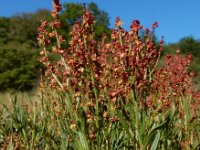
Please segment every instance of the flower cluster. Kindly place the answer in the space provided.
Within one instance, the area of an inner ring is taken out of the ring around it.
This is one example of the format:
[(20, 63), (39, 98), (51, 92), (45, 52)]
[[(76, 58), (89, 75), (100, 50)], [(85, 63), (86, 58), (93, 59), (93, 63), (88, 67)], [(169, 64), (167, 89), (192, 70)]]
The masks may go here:
[(192, 55), (190, 53), (186, 56), (182, 56), (179, 49), (176, 50), (176, 55), (167, 55), (166, 58), (165, 62), (165, 66), (160, 68), (155, 71), (154, 77), (151, 88), (151, 95), (147, 100), (147, 106), (150, 107), (158, 107), (157, 109), (160, 111), (170, 106), (172, 102), (176, 102), (178, 105), (179, 99), (182, 96), (186, 96), (193, 95), (193, 98), (197, 99), (197, 96), (195, 96), (193, 88), (193, 82), (192, 80), (195, 75), (195, 73), (193, 72), (189, 72), (187, 71), (192, 59)]

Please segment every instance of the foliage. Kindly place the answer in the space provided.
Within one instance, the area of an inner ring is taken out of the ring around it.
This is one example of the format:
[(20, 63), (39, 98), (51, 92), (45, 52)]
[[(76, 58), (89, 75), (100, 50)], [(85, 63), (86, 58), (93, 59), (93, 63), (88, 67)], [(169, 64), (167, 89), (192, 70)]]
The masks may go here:
[[(10, 42), (9, 45), (7, 44), (6, 48), (2, 47), (0, 49), (0, 56), (1, 54), (0, 63), (0, 90), (2, 91), (10, 89), (14, 89), (23, 91), (25, 90), (29, 90), (36, 86), (37, 84), (36, 80), (38, 79), (39, 75), (38, 70), (40, 65), (38, 59), (38, 51), (37, 51), (29, 46), (29, 44), (21, 44), (13, 42)], [(16, 46), (15, 48), (12, 46)]]
[[(11, 114), (5, 106), (0, 115), (0, 140), (2, 148), (29, 149), (76, 149), (80, 150), (101, 149), (111, 150), (126, 149), (154, 150), (159, 149), (199, 149), (200, 132), (199, 123), (199, 114), (200, 94), (193, 89), (191, 82), (193, 76), (192, 72), (187, 72), (187, 68), (190, 63), (191, 59), (190, 55), (182, 57), (179, 50), (176, 55), (167, 57), (165, 66), (159, 69), (156, 68), (162, 51), (163, 43), (161, 39), (159, 50), (152, 38), (152, 32), (146, 32), (144, 41), (139, 37), (138, 32), (143, 28), (138, 20), (134, 20), (131, 25), (130, 31), (125, 31), (122, 26), (122, 22), (120, 18), (116, 18), (115, 27), (112, 31), (111, 36), (111, 41), (107, 41), (105, 35), (99, 43), (95, 40), (93, 32), (94, 21), (94, 17), (87, 8), (84, 8), (84, 13), (80, 22), (75, 22), (70, 33), (71, 39), (69, 43), (70, 47), (65, 47), (65, 40), (58, 30), (61, 26), (59, 21), (58, 14), (62, 7), (58, 0), (54, 0), (54, 7), (52, 12), (53, 22), (42, 21), (39, 29), (38, 40), (42, 49), (40, 53), (41, 57), (40, 62), (47, 68), (40, 84), (41, 90), (40, 100), (41, 104), (34, 103), (31, 110), (27, 105), (22, 106), (17, 101), (17, 96), (12, 100), (13, 104)], [(153, 23), (152, 30), (154, 31), (158, 23)], [(58, 59), (51, 59), (51, 55), (56, 55)]]
[(199, 51), (200, 47), (200, 41), (192, 37), (184, 37), (186, 38), (182, 38), (179, 42), (166, 45), (165, 48), (166, 48), (165, 52), (168, 53), (175, 53), (174, 49), (178, 48), (179, 49), (180, 49), (182, 53), (186, 54), (190, 53), (195, 57), (199, 57), (200, 55)]
[(26, 91), (36, 87), (38, 82), (40, 72), (38, 70), (41, 65), (38, 60), (39, 51), (38, 50), (38, 46), (36, 45), (37, 41), (36, 37), (37, 35), (37, 28), (39, 25), (41, 17), (44, 19), (49, 20), (49, 16), (50, 12), (46, 10), (40, 10), (33, 14), (22, 14), (18, 15), (8, 18), (0, 18), (0, 36), (1, 34), (0, 43), (1, 47), (0, 48), (0, 55), (1, 53), (0, 60), (0, 91), (15, 90)]
[(182, 39), (181, 39), (179, 43), (178, 44), (178, 45), (182, 52), (186, 54), (190, 52), (191, 54), (192, 52), (192, 55), (196, 57), (200, 57), (199, 48), (200, 50), (200, 41), (195, 39), (192, 37), (186, 37)]

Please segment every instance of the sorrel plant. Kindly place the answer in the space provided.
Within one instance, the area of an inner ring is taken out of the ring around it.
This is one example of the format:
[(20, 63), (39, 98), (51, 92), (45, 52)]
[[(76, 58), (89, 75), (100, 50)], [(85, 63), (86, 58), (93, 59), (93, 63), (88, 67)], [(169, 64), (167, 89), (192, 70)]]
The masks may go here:
[[(103, 35), (101, 41), (95, 41), (95, 33), (93, 27), (95, 23), (95, 19), (87, 8), (83, 6), (83, 15), (80, 22), (75, 22), (70, 33), (71, 37), (68, 48), (65, 40), (59, 30), (62, 25), (59, 19), (59, 12), (63, 8), (58, 0), (54, 0), (52, 15), (52, 22), (41, 21), (38, 37), (39, 44), (42, 48), (40, 62), (43, 64), (45, 72), (41, 79), (41, 105), (35, 106), (30, 111), (19, 105), (15, 99), (14, 102), (12, 115), (5, 117), (1, 115), (2, 120), (0, 134), (4, 140), (9, 140), (9, 142), (1, 142), (4, 146), (8, 145), (12, 147), (32, 149), (82, 149), (86, 150), (95, 149), (117, 149), (149, 149), (153, 150), (158, 149), (196, 149), (200, 148), (200, 137), (199, 116), (198, 107), (193, 107), (199, 105), (199, 98), (192, 86), (192, 80), (194, 73), (186, 71), (191, 61), (191, 55), (185, 56), (181, 56), (179, 49), (175, 56), (167, 56), (165, 67), (157, 68), (158, 61), (163, 50), (164, 41), (162, 38), (158, 46), (154, 40), (154, 31), (158, 24), (156, 21), (152, 26), (152, 30), (145, 28), (143, 38), (139, 34), (143, 27), (138, 20), (134, 20), (130, 26), (130, 30), (126, 31), (122, 26), (122, 22), (119, 17), (116, 18), (115, 27), (112, 31), (110, 38)], [(8, 120), (10, 124), (6, 129), (2, 130), (3, 126), (8, 125)], [(6, 110), (4, 109), (2, 114), (6, 115)]]

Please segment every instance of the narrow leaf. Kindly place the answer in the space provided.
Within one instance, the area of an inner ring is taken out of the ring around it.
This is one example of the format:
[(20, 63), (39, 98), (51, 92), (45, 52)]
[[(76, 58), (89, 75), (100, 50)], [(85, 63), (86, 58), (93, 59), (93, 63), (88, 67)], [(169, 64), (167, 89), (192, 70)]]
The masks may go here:
[(160, 139), (160, 132), (159, 130), (155, 138), (150, 150), (156, 150)]

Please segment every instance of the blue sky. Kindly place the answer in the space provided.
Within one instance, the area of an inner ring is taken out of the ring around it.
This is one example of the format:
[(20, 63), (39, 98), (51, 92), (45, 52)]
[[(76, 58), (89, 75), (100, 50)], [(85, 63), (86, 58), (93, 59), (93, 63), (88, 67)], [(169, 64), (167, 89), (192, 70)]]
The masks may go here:
[[(159, 26), (156, 31), (156, 34), (159, 39), (164, 35), (166, 43), (170, 43), (177, 42), (182, 38), (188, 36), (192, 36), (196, 38), (196, 39), (200, 39), (200, 0), (140, 0), (93, 0), (98, 6), (101, 9), (109, 13), (111, 28), (114, 24), (115, 17), (119, 16), (123, 20), (125, 29), (128, 29), (130, 24), (132, 20), (136, 19), (140, 20), (141, 24), (145, 27), (150, 27), (155, 21), (159, 21)], [(0, 16), (11, 16), (23, 12), (34, 12), (39, 9), (43, 8), (52, 9), (52, 0), (6, 0), (1, 2), (0, 9)], [(88, 3), (92, 0), (72, 0), (74, 1), (66, 0), (61, 0), (61, 3), (70, 2)]]

